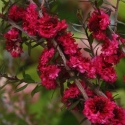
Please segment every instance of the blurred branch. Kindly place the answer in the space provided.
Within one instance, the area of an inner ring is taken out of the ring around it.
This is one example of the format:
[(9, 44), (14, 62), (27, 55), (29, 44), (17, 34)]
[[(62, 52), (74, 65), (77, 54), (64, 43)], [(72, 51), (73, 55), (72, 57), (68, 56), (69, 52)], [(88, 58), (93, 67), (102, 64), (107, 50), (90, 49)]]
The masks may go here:
[[(53, 44), (56, 49), (56, 46), (59, 53), (62, 58), (64, 65), (67, 71), (71, 71), (71, 69), (67, 66), (66, 61), (67, 63), (67, 60), (65, 56), (60, 48), (56, 42), (56, 41), (53, 40)], [(77, 78), (76, 80), (75, 78), (75, 83), (79, 89), (81, 93), (85, 100), (89, 99), (88, 98), (88, 96), (85, 91), (83, 87)], [(72, 78), (74, 76), (74, 72), (71, 72), (69, 73)]]
[(35, 36), (30, 36), (27, 32), (23, 30), (23, 28), (19, 26), (13, 21), (9, 19), (8, 18), (8, 23), (12, 25), (14, 27), (26, 34), (29, 38), (35, 41), (37, 40)]
[(117, 30), (117, 24), (118, 12), (119, 4), (120, 0), (117, 0), (115, 11), (115, 20), (114, 18), (115, 23), (114, 32), (118, 31)]

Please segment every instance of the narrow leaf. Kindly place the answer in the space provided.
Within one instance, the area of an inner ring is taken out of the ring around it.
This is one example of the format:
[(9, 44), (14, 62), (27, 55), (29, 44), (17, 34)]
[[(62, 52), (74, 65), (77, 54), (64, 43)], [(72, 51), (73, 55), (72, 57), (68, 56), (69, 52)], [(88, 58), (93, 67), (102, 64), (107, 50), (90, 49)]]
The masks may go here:
[(64, 84), (61, 83), (60, 86), (60, 93), (63, 97), (64, 92), (63, 94), (64, 90)]
[(86, 117), (82, 119), (79, 124), (80, 125), (86, 120), (88, 119)]
[(74, 23), (71, 23), (71, 25), (79, 27), (82, 27), (82, 25)]
[(0, 67), (0, 72), (1, 74), (5, 74), (6, 67), (4, 62)]
[(120, 24), (125, 25), (125, 23), (121, 21), (116, 21)]
[(70, 105), (71, 106), (67, 109), (70, 110), (71, 110), (77, 106), (80, 101), (79, 99), (78, 101), (77, 101)]
[(51, 10), (51, 12), (55, 12), (58, 6), (58, 4), (57, 4), (54, 6), (53, 7)]
[(97, 6), (99, 7), (103, 4), (103, 0), (97, 0)]
[(29, 57), (31, 55), (31, 51), (32, 47), (30, 43), (28, 46), (28, 53)]
[(34, 83), (35, 82), (31, 77), (29, 74), (25, 74), (23, 81), (27, 83)]
[(91, 53), (93, 52), (89, 49), (87, 48), (86, 48), (84, 48), (85, 51)]
[(0, 87), (0, 90), (5, 87), (8, 83), (4, 84), (4, 85)]
[(42, 90), (42, 86), (40, 85), (38, 85), (32, 90), (31, 95), (32, 97), (38, 92)]
[(125, 3), (125, 0), (122, 0), (120, 1)]
[(89, 36), (89, 43), (92, 44), (93, 42), (93, 37), (91, 33)]
[(78, 19), (81, 21), (83, 21), (83, 13), (81, 9), (79, 9), (77, 10), (77, 14), (76, 14)]
[(83, 34), (85, 33), (81, 31), (76, 28), (72, 25), (72, 27), (76, 32), (80, 32), (79, 33)]
[(15, 92), (18, 92), (23, 90), (29, 85), (27, 84), (15, 90)]

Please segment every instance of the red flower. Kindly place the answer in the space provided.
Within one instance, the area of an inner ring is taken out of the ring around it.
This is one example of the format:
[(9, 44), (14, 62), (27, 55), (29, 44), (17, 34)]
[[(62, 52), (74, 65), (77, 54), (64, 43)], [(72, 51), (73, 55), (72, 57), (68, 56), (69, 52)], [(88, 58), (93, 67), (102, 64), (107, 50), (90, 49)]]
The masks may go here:
[(113, 98), (113, 96), (111, 92), (110, 91), (106, 91), (105, 93), (108, 98), (112, 100)]
[(41, 76), (40, 74), (41, 82), (41, 84), (47, 88), (45, 89), (55, 89), (57, 85), (56, 78), (57, 78), (60, 71), (60, 70), (57, 66), (53, 65), (49, 65), (47, 66), (43, 66), (40, 68), (40, 72)]
[(40, 76), (41, 80), (42, 87), (43, 85), (47, 90), (56, 89), (57, 85), (56, 81), (51, 79), (48, 79), (46, 76), (45, 78), (42, 74), (42, 76)]
[(96, 70), (96, 74), (98, 74), (101, 78), (107, 82), (112, 83), (116, 81), (117, 77), (116, 72), (112, 64), (110, 64), (106, 62), (105, 61), (103, 56), (101, 54), (100, 56), (96, 56), (93, 60), (94, 65)]
[(95, 68), (92, 63), (88, 58), (85, 58), (79, 55), (80, 56), (71, 56), (68, 62), (67, 63), (70, 67), (77, 70), (81, 73), (86, 73), (86, 75), (90, 78), (95, 78), (96, 76), (95, 77), (96, 73), (95, 75), (96, 71)]
[(21, 53), (23, 52), (21, 47), (18, 47), (18, 46), (10, 52), (13, 58), (14, 57), (17, 58), (15, 57), (20, 57)]
[(112, 125), (125, 125), (125, 110), (120, 107), (116, 105), (113, 111), (113, 115), (114, 113), (113, 117), (114, 116), (112, 120), (111, 121)]
[(110, 101), (109, 99), (101, 96), (100, 97), (96, 96), (93, 98), (89, 98), (85, 103), (85, 104), (84, 108), (83, 113), (92, 123), (99, 124), (110, 124), (110, 120), (112, 119), (114, 115), (113, 116), (113, 112), (115, 105), (115, 103)]
[(104, 40), (105, 36), (106, 36), (104, 32), (110, 23), (109, 16), (108, 15), (103, 12), (105, 11), (100, 10), (100, 14), (98, 11), (99, 10), (95, 10), (92, 14), (88, 21), (88, 26), (89, 30), (93, 33), (93, 37), (99, 40)]
[(66, 32), (68, 33), (62, 34), (61, 35), (57, 37), (57, 41), (62, 47), (63, 45), (64, 51), (64, 53), (68, 55), (73, 55), (77, 53), (78, 51), (78, 45), (74, 43), (76, 42), (74, 38), (72, 36), (71, 32)]
[(32, 36), (35, 35), (36, 35), (37, 27), (38, 15), (38, 11), (36, 10), (37, 6), (34, 4), (29, 4), (29, 5), (26, 9), (25, 14), (24, 12), (23, 25), (23, 29), (28, 32), (28, 34)]
[(13, 28), (12, 29), (8, 31), (8, 32), (4, 34), (4, 37), (8, 40), (16, 41), (18, 39), (19, 33), (17, 29)]
[(39, 19), (38, 24), (38, 33), (41, 37), (48, 38), (52, 38), (56, 36), (58, 32), (67, 28), (67, 23), (66, 25), (65, 20), (59, 21), (57, 16), (54, 16), (54, 17), (47, 15), (49, 14), (44, 14), (44, 16)]
[(118, 39), (118, 35), (114, 34), (112, 34), (112, 40), (108, 39), (110, 38), (105, 38), (105, 41), (103, 45), (102, 46), (102, 51), (101, 49), (102, 53), (103, 58), (104, 56), (105, 62), (113, 64), (117, 64), (120, 60), (120, 59), (124, 57), (124, 55), (122, 51), (121, 49), (120, 51), (119, 45), (119, 41), (116, 39)]
[[(77, 98), (78, 100), (81, 95), (81, 93), (75, 83), (72, 84), (70, 84), (70, 86), (66, 89), (65, 90), (63, 94), (62, 101), (62, 102), (66, 104), (67, 107), (69, 107), (72, 103), (74, 99), (76, 101)], [(89, 97), (93, 97), (95, 95), (94, 92), (87, 87), (84, 81), (80, 81), (80, 82), (85, 90), (87, 94)]]
[(75, 84), (72, 84), (68, 87), (70, 88), (65, 89), (62, 99), (62, 102), (67, 103), (68, 101), (68, 99), (72, 99), (76, 98), (80, 95), (80, 91), (79, 90)]
[(14, 28), (8, 31), (8, 32), (4, 34), (4, 36), (6, 39), (6, 47), (7, 51), (9, 51), (13, 57), (19, 57), (23, 51), (22, 50), (21, 44), (21, 40), (19, 36), (19, 31), (16, 29)]
[(57, 76), (58, 78), (58, 72), (59, 74), (60, 70), (57, 66), (53, 65), (47, 65), (49, 66), (45, 66), (41, 67), (41, 70), (44, 75), (45, 76), (49, 79), (56, 79)]
[(92, 36), (93, 34), (93, 38), (96, 38), (98, 40), (105, 40), (106, 35), (104, 31), (98, 30), (100, 31), (94, 32), (93, 32)]
[(57, 78), (60, 71), (60, 67), (59, 69), (56, 65), (49, 65), (49, 63), (50, 59), (54, 56), (55, 50), (54, 48), (49, 49), (51, 50), (46, 49), (43, 51), (40, 57), (38, 68), (39, 74), (40, 72), (41, 84), (47, 88), (45, 89), (55, 89), (57, 86), (56, 78)]
[(40, 58), (39, 64), (41, 68), (41, 64), (42, 66), (46, 65), (53, 56), (55, 52), (55, 49), (53, 48), (49, 49), (48, 51), (48, 49), (44, 49), (44, 50), (41, 55)]
[(113, 36), (113, 40), (111, 42), (111, 40), (107, 38), (106, 37), (105, 42), (102, 46), (102, 54), (105, 56), (112, 56), (113, 54), (117, 54), (118, 46), (119, 45), (118, 40), (116, 40), (118, 36), (115, 34), (111, 35)]
[(24, 16), (24, 12), (25, 12), (24, 8), (22, 8), (16, 5), (13, 5), (9, 10), (8, 17), (14, 21), (17, 21), (15, 22), (22, 20)]

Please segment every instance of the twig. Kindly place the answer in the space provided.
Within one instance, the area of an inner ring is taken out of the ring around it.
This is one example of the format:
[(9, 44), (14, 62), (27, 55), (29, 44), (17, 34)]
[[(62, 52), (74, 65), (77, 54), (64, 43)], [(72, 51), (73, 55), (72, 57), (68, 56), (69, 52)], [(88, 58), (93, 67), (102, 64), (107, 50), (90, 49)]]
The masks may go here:
[(83, 27), (85, 31), (88, 41), (90, 48), (92, 52), (92, 56), (94, 57), (94, 52), (93, 47), (89, 40), (90, 40), (88, 33), (83, 23)]
[(33, 0), (26, 0), (31, 3), (36, 4)]
[(117, 22), (118, 12), (118, 8), (120, 0), (117, 0), (115, 12), (115, 20), (114, 18), (115, 23), (114, 26), (115, 24), (114, 31), (115, 33), (117, 30)]
[[(67, 66), (66, 61), (67, 63), (67, 60), (65, 56), (60, 48), (56, 42), (56, 41), (53, 40), (53, 44), (56, 48), (57, 46), (57, 49), (59, 53), (62, 58), (64, 65), (66, 69), (66, 70), (71, 71), (71, 69)], [(79, 89), (82, 94), (82, 95), (86, 101), (88, 98), (88, 96), (85, 91), (83, 87), (77, 78), (76, 80), (75, 78), (75, 83)], [(98, 95), (106, 97), (106, 95), (101, 91), (97, 88), (96, 89), (95, 87), (94, 92)], [(83, 78), (86, 83), (91, 87), (93, 87), (91, 83), (87, 80), (84, 78)], [(69, 73), (72, 78), (74, 76), (74, 72), (71, 72)]]
[[(62, 51), (58, 45), (55, 40), (53, 40), (53, 44), (56, 48), (57, 46), (57, 49), (59, 53), (62, 58), (64, 65), (66, 69), (66, 70), (70, 71), (71, 69), (67, 66), (66, 61), (67, 63), (67, 60), (65, 56)], [(82, 85), (77, 78), (76, 80), (75, 78), (75, 83), (79, 89), (81, 93), (85, 100), (89, 99), (88, 98), (88, 96), (85, 91)], [(74, 76), (74, 72), (71, 72), (69, 73), (72, 78)]]
[(8, 18), (8, 23), (9, 23), (14, 27), (26, 34), (29, 38), (36, 41), (37, 40), (35, 36), (30, 36), (27, 32), (23, 30), (23, 28), (19, 26), (13, 21), (9, 19)]
[(42, 0), (41, 4), (41, 8), (44, 6), (45, 0)]

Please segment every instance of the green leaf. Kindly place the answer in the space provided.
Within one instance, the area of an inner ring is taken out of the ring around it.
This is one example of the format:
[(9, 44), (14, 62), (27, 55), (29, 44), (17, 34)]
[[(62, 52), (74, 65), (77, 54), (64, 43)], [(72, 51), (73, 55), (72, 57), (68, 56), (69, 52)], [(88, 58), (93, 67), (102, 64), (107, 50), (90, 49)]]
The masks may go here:
[(58, 6), (58, 4), (57, 4), (53, 6), (51, 10), (51, 12), (55, 12)]
[(0, 72), (1, 74), (5, 74), (6, 67), (4, 61), (3, 63), (0, 67)]
[(35, 94), (40, 91), (42, 90), (42, 86), (41, 85), (38, 85), (32, 90), (31, 95), (33, 98), (34, 94)]
[(74, 30), (79, 33), (84, 34), (85, 34), (85, 33), (79, 30), (72, 25), (71, 25)]
[(35, 82), (31, 77), (29, 74), (25, 74), (25, 71), (23, 67), (23, 71), (22, 74), (23, 72), (23, 77), (22, 81), (28, 83), (34, 83)]
[(71, 106), (67, 109), (70, 110), (71, 110), (77, 106), (80, 101), (79, 99), (78, 101), (77, 101), (70, 105)]
[(82, 23), (83, 19), (83, 13), (81, 9), (79, 9), (78, 8), (77, 13), (76, 15), (80, 22), (81, 21)]
[(103, 4), (103, 0), (91, 0), (91, 1), (94, 5), (96, 1), (97, 4), (97, 7), (99, 7)]
[(76, 77), (77, 76), (74, 76), (69, 79), (67, 79), (67, 82), (72, 83), (75, 81)]
[(22, 74), (24, 78), (25, 76), (25, 71), (23, 66), (23, 69)]
[(1, 1), (4, 3), (4, 7), (2, 7), (2, 13), (5, 11), (9, 4), (9, 2), (7, 2), (4, 0)]
[(35, 82), (31, 77), (29, 74), (25, 74), (23, 81), (27, 83), (34, 83)]
[(103, 0), (97, 0), (97, 7), (99, 7), (103, 4)]
[(88, 119), (86, 117), (82, 119), (79, 124), (80, 125), (86, 120)]
[(79, 27), (82, 27), (82, 25), (74, 23), (70, 23), (71, 25)]
[(4, 84), (4, 85), (0, 87), (0, 90), (5, 87), (8, 83)]
[(1, 0), (5, 6), (8, 2), (6, 0)]
[(125, 0), (120, 0), (120, 1), (125, 3)]
[(121, 21), (116, 21), (120, 24), (125, 25), (125, 23)]
[(93, 52), (89, 49), (87, 48), (86, 48), (84, 48), (85, 51), (91, 53)]
[[(103, 0), (105, 4), (109, 5), (113, 7), (115, 10), (116, 7), (108, 1), (107, 0)], [(124, 1), (125, 0), (123, 0), (123, 1)]]
[(88, 39), (90, 44), (94, 43), (93, 42), (93, 38), (92, 34), (90, 34)]
[(18, 92), (23, 90), (29, 85), (27, 84), (15, 90), (15, 92)]
[(64, 90), (64, 84), (60, 83), (60, 93), (63, 97), (64, 92), (63, 94)]

